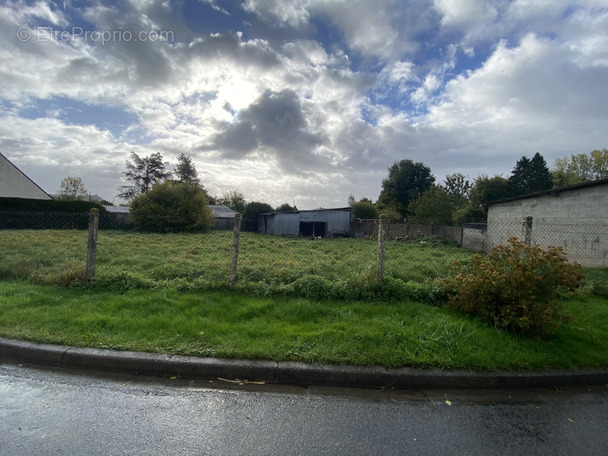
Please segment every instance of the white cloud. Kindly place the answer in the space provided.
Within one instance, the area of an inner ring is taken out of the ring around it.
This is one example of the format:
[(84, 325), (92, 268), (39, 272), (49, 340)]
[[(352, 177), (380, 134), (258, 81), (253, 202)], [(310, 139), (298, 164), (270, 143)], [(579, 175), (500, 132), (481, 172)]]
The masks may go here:
[[(439, 137), (452, 138), (451, 155), (458, 158), (472, 152), (483, 160), (494, 160), (498, 157), (510, 157), (541, 152), (550, 164), (557, 157), (577, 151), (586, 152), (598, 147), (606, 138), (603, 127), (608, 120), (608, 107), (599, 100), (608, 99), (608, 87), (600, 81), (608, 79), (608, 70), (590, 67), (582, 68), (573, 63), (577, 59), (565, 45), (531, 35), (524, 37), (518, 46), (510, 48), (502, 41), (480, 69), (458, 77), (447, 84), (442, 101), (431, 108), (424, 125), (435, 130)], [(588, 133), (582, 137), (579, 133), (582, 128)]]
[[(426, 19), (422, 13), (420, 6), (414, 3), (395, 2), (391, 0), (380, 0), (373, 2), (366, 0), (300, 0), (289, 2), (278, 0), (248, 0), (243, 4), (246, 10), (275, 25), (293, 27), (297, 29), (305, 29), (311, 26), (313, 19), (327, 20), (340, 31), (349, 51), (358, 53), (367, 58), (375, 58), (385, 61), (395, 58), (400, 58), (415, 51), (418, 46), (410, 36)], [(407, 19), (404, 24), (403, 17)]]
[(288, 25), (297, 28), (307, 26), (310, 18), (308, 9), (311, 3), (311, 0), (294, 0), (289, 2), (276, 0), (246, 0), (243, 4), (243, 8), (247, 11), (258, 15), (265, 19), (280, 25)]
[(413, 83), (418, 82), (418, 78), (416, 75), (413, 63), (408, 61), (394, 61), (384, 67), (377, 76), (377, 81), (376, 85), (380, 88), (395, 88), (399, 93), (404, 94), (411, 90)]
[(434, 0), (434, 8), (442, 14), (441, 23), (446, 26), (465, 27), (475, 27), (492, 22), (497, 18), (498, 13), (494, 2), (482, 0)]

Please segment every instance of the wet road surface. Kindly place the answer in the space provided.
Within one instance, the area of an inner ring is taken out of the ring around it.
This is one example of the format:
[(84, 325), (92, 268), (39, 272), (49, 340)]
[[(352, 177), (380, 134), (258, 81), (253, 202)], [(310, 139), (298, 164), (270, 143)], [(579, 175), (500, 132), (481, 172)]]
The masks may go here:
[(122, 376), (87, 375), (55, 369), (41, 370), (5, 361), (0, 364), (0, 455), (301, 455), (548, 455), (608, 455), (608, 386), (576, 389), (520, 391), (387, 391), (329, 388), (315, 388), (233, 383), (225, 380), (199, 381)]

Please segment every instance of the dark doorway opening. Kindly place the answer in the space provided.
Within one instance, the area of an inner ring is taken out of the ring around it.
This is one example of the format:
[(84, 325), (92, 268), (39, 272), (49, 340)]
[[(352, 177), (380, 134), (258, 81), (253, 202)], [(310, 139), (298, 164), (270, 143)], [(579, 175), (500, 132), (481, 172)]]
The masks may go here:
[(300, 222), (300, 228), (299, 228), (301, 236), (310, 237), (327, 237), (327, 222)]

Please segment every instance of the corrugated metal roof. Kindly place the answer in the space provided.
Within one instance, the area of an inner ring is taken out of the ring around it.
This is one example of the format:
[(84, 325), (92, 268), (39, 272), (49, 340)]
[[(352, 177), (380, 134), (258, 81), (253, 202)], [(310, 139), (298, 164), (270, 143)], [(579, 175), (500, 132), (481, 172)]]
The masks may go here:
[(235, 218), (236, 211), (235, 211), (224, 205), (209, 205), (210, 208), (213, 214), (216, 218)]
[(111, 213), (120, 214), (129, 214), (130, 210), (128, 206), (117, 206), (103, 205), (107, 212)]
[[(226, 206), (222, 205), (209, 205), (210, 208), (215, 218), (234, 218), (236, 213), (237, 212)], [(131, 211), (128, 206), (115, 206), (105, 205), (103, 207), (110, 213), (123, 214), (127, 214)]]
[(258, 215), (264, 215), (287, 214), (297, 214), (311, 212), (341, 212), (348, 211), (352, 212), (352, 207), (344, 207), (340, 208), (323, 208), (308, 210), (289, 211), (283, 212), (277, 212), (263, 213)]

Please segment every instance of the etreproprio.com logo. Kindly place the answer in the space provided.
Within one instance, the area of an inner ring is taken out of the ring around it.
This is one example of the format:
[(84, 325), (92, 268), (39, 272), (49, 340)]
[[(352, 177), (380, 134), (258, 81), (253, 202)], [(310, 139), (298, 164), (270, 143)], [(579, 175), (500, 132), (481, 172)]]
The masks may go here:
[(118, 42), (141, 42), (174, 41), (174, 36), (173, 31), (138, 31), (124, 30), (120, 28), (117, 30), (85, 30), (80, 27), (73, 27), (68, 30), (56, 30), (51, 27), (37, 27), (32, 29), (28, 27), (20, 27), (16, 34), (19, 41), (26, 42), (32, 40), (42, 42), (57, 41), (70, 42), (78, 39), (88, 42), (104, 45), (105, 43)]

